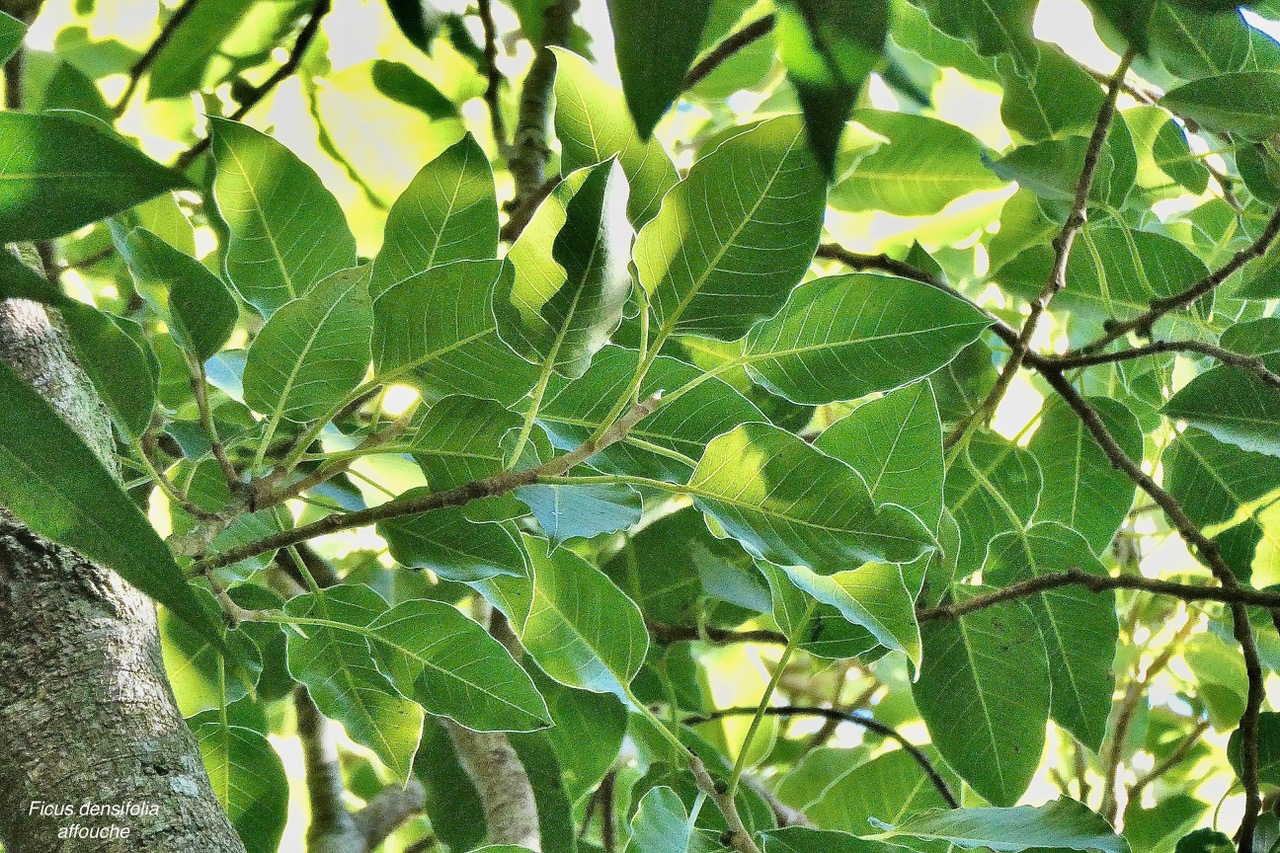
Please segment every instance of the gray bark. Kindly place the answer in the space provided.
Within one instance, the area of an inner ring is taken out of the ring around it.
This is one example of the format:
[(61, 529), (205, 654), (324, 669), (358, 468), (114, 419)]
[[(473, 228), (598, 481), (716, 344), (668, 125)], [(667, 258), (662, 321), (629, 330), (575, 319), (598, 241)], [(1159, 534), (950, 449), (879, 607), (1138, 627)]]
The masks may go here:
[[(36, 535), (0, 507), (0, 837), (9, 853), (171, 853), (244, 853), (244, 848), (209, 785), (194, 738), (184, 723), (163, 670), (153, 603), (114, 573)], [(31, 382), (110, 464), (110, 429), (103, 408), (43, 309), (31, 302), (0, 301), (0, 356)], [(91, 817), (43, 815), (33, 802), (62, 806), (137, 804), (158, 810), (156, 816)], [(78, 823), (93, 830), (115, 825), (130, 832), (126, 840), (59, 839), (59, 831)], [(21, 417), (21, 412), (5, 411), (0, 400), (0, 417)]]

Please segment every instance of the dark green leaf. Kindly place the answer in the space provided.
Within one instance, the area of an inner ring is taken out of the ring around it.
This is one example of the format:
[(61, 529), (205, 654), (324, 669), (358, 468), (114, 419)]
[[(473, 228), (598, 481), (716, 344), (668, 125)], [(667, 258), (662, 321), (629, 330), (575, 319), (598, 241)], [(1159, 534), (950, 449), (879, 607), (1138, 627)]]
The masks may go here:
[(985, 847), (995, 851), (1023, 851), (1033, 848), (1052, 848), (1095, 851), (1102, 853), (1129, 853), (1129, 844), (1114, 833), (1107, 821), (1078, 802), (1063, 798), (1038, 807), (1024, 806), (1013, 808), (972, 808), (946, 811), (938, 810), (918, 816), (878, 837), (892, 838), (902, 836), (949, 841), (965, 848)]
[(81, 366), (89, 377), (111, 415), (113, 422), (130, 441), (136, 441), (149, 426), (156, 402), (157, 386), (147, 342), (140, 328), (133, 321), (108, 315), (87, 304), (68, 299), (61, 303), (59, 310)]
[(26, 27), (22, 22), (7, 14), (0, 12), (0, 62), (6, 61), (17, 51), (26, 35)]
[(615, 55), (626, 101), (641, 138), (648, 139), (654, 127), (682, 90), (685, 75), (697, 54), (702, 34), (710, 12), (711, 0), (609, 0), (608, 5), (615, 42)]
[[(377, 530), (387, 541), (393, 558), (405, 567), (429, 569), (445, 579), (463, 582), (478, 581), (498, 575), (527, 576), (526, 558), (513, 532), (506, 524), (478, 524), (469, 519), (462, 507), (448, 507), (428, 512), (381, 522)], [(407, 491), (401, 498), (410, 499), (429, 493), (431, 489)]]
[(432, 54), (432, 44), (439, 30), (444, 14), (439, 11), (431, 0), (387, 0), (387, 4), (392, 16), (403, 35), (416, 47), (429, 56)]
[[(1280, 785), (1280, 713), (1265, 711), (1259, 714), (1257, 739), (1258, 745), (1258, 780), (1263, 785)], [(1233, 731), (1228, 742), (1227, 753), (1229, 761), (1238, 778), (1243, 777), (1242, 746), (1242, 737), (1239, 729)]]

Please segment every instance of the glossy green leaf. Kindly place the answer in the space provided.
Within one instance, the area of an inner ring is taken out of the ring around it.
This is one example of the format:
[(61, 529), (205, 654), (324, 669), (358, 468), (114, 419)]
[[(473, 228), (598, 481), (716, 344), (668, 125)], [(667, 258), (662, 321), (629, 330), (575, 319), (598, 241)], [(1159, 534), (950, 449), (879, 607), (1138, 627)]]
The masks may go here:
[(755, 320), (775, 314), (811, 262), (820, 231), (825, 200), (825, 179), (804, 142), (801, 124), (794, 116), (768, 120), (730, 138), (696, 163), (688, 176), (665, 196), (660, 213), (639, 232), (634, 253), (640, 279), (648, 294), (658, 333), (696, 333), (727, 341), (741, 337)]
[(341, 585), (318, 593), (299, 595), (285, 603), (286, 616), (325, 623), (307, 623), (287, 632), (288, 667), (293, 676), (307, 687), (318, 708), (326, 716), (341, 722), (351, 739), (372, 750), (400, 779), (408, 776), (423, 727), (423, 710), (417, 703), (404, 697), (377, 666), (367, 637), (351, 628), (362, 629), (387, 610), (386, 602), (369, 587), (361, 585)]
[(0, 241), (47, 240), (134, 206), (166, 191), (187, 185), (184, 176), (157, 163), (91, 119), (78, 119), (65, 115), (40, 115), (8, 111), (0, 113), (0, 149), (6, 153), (0, 167)]
[(521, 582), (498, 581), (507, 597), (507, 616), (521, 643), (545, 673), (561, 684), (600, 693), (613, 693), (625, 699), (628, 687), (644, 660), (649, 640), (643, 617), (635, 605), (599, 569), (564, 548), (548, 554), (546, 545), (536, 540), (525, 539), (533, 569), (533, 588)]
[[(1280, 713), (1265, 711), (1259, 714), (1258, 723), (1258, 780), (1262, 785), (1280, 785)], [(1243, 776), (1242, 747), (1242, 737), (1239, 729), (1233, 731), (1228, 742), (1227, 753), (1229, 761), (1238, 778)]]
[(1162, 411), (1167, 417), (1185, 421), (1209, 433), (1219, 440), (1235, 445), (1244, 450), (1280, 457), (1280, 390), (1267, 384), (1255, 374), (1241, 368), (1221, 366), (1198, 375), (1169, 400)]
[(905, 653), (915, 668), (919, 668), (921, 661), (921, 640), (914, 610), (914, 598), (904, 585), (902, 573), (898, 566), (885, 563), (867, 563), (860, 567), (823, 576), (803, 567), (789, 567), (784, 570), (795, 585), (819, 601), (835, 607), (849, 622), (864, 627), (885, 647)]
[(382, 247), (373, 262), (369, 292), (375, 300), (394, 285), (428, 269), (458, 260), (479, 260), (495, 257), (498, 237), (498, 215), (492, 170), (483, 151), (469, 133), (423, 167), (393, 205), (387, 217)]
[(61, 301), (59, 310), (79, 363), (92, 382), (117, 427), (131, 441), (136, 441), (150, 425), (157, 398), (157, 381), (141, 330), (134, 321), (109, 315), (87, 304), (68, 299)]
[(1236, 135), (1263, 142), (1280, 131), (1280, 71), (1269, 70), (1232, 73), (1197, 80), (1171, 90), (1161, 98), (1161, 104), (1175, 114), (1188, 118), (1210, 131)]
[(416, 274), (384, 291), (373, 305), (373, 355), (376, 372), (383, 381), (411, 382), (429, 402), (455, 393), (497, 400), (508, 404), (523, 397), (537, 382), (538, 370), (516, 355), (499, 338), (493, 312), (494, 290), (504, 276), (512, 275), (510, 266), (497, 260), (459, 261)]
[(279, 142), (243, 124), (220, 119), (211, 119), (216, 176), (213, 189), (218, 209), (230, 232), (225, 259), (227, 276), (247, 302), (267, 317), (335, 272), (356, 266), (356, 246), (341, 207), (313, 170)]
[[(524, 577), (527, 573), (525, 556), (513, 532), (505, 524), (475, 524), (460, 507), (447, 507), (416, 515), (406, 516), (378, 523), (378, 532), (386, 539), (392, 557), (404, 567), (429, 569), (444, 579), (462, 582), (476, 581), (499, 575)], [(433, 491), (429, 489), (407, 491), (401, 498), (410, 500)]]
[[(1044, 484), (1036, 514), (1037, 521), (1057, 521), (1080, 532), (1094, 554), (1102, 554), (1109, 546), (1133, 504), (1135, 485), (1115, 468), (1076, 414), (1060, 399), (1052, 398), (1041, 412), (1041, 424), (1028, 446), (1042, 471)], [(1089, 401), (1126, 454), (1140, 462), (1143, 454), (1143, 433), (1137, 419), (1122, 403), (1109, 398), (1093, 397)]]
[(6, 61), (17, 51), (26, 35), (27, 27), (20, 21), (6, 13), (0, 12), (0, 62)]
[[(1000, 806), (1012, 805), (1024, 794), (1036, 771), (1044, 744), (1050, 703), (1050, 673), (1044, 644), (1032, 612), (1021, 602), (1015, 601), (982, 609), (956, 619), (935, 619), (921, 626), (924, 662), (912, 693), (935, 746), (951, 766), (986, 800)], [(956, 591), (956, 601), (964, 601), (985, 590), (980, 587)]]
[(709, 0), (610, 0), (608, 4), (615, 44), (615, 55), (626, 101), (641, 138), (648, 139), (655, 125), (682, 91), (685, 75), (698, 53), (700, 41), (712, 7)]
[(878, 837), (890, 838), (903, 836), (948, 841), (965, 848), (985, 847), (994, 851), (1022, 851), (1032, 848), (1051, 848), (1096, 851), (1103, 853), (1129, 853), (1129, 843), (1115, 834), (1107, 821), (1078, 802), (1063, 798), (1038, 807), (1024, 806), (1013, 808), (970, 808), (946, 811), (938, 810), (915, 817)]
[(983, 0), (973, 3), (953, 3), (946, 0), (910, 0), (913, 4), (925, 12), (933, 26), (951, 36), (968, 41), (983, 56), (1010, 55), (1023, 76), (1033, 76), (1037, 69), (1038, 57), (1032, 35), (1032, 25), (1036, 8), (1035, 0)]
[(631, 822), (631, 836), (625, 849), (626, 853), (688, 853), (690, 847), (692, 826), (683, 803), (675, 792), (670, 787), (658, 786), (647, 791), (641, 799)]
[(530, 678), (505, 649), (478, 624), (447, 603), (417, 599), (406, 601), (376, 617), (367, 627), (378, 666), (404, 694), (413, 698), (431, 715), (448, 717), (468, 728), (479, 731), (531, 731), (551, 724), (550, 713)]
[(0, 502), (35, 532), (70, 548), (112, 570), (222, 646), (220, 630), (198, 603), (181, 569), (150, 523), (87, 444), (27, 381), (6, 364), (0, 364), (0, 401), (6, 413), (0, 420)]
[(200, 363), (218, 352), (227, 341), (235, 327), (239, 312), (236, 300), (225, 283), (198, 261), (175, 248), (147, 229), (135, 228), (125, 238), (122, 249), (138, 287), (166, 309), (174, 336)]
[[(1098, 751), (1105, 734), (1115, 686), (1112, 662), (1119, 636), (1114, 592), (1098, 593), (1079, 587), (1063, 587), (1034, 595), (1024, 600), (1034, 616), (1047, 653), (1051, 686), (1050, 716), (1091, 750)], [(984, 581), (994, 586), (1007, 586), (1050, 574), (1076, 569), (1102, 576), (1109, 574), (1077, 531), (1054, 522), (1038, 523), (1024, 533), (1006, 533), (991, 542), (983, 569)]]
[(617, 157), (630, 187), (627, 208), (630, 220), (637, 229), (656, 215), (663, 196), (678, 180), (675, 168), (664, 146), (656, 139), (642, 140), (628, 117), (627, 107), (622, 93), (601, 80), (589, 63), (581, 57), (561, 49), (554, 49), (557, 63), (555, 86), (555, 130), (562, 147), (563, 171), (567, 173)]
[(852, 119), (889, 142), (859, 160), (831, 191), (831, 206), (847, 211), (880, 210), (899, 216), (919, 216), (936, 214), (952, 201), (971, 192), (999, 189), (1007, 184), (982, 163), (983, 145), (968, 132), (946, 122), (923, 116), (876, 110), (857, 110)]
[(711, 441), (685, 489), (697, 507), (713, 517), (753, 554), (777, 564), (806, 566), (827, 576), (862, 561), (910, 562), (927, 550), (932, 537), (914, 515), (894, 505), (876, 507), (862, 478), (853, 469), (778, 428), (761, 424), (745, 424)]
[[(825, 786), (815, 801), (805, 805), (804, 811), (819, 827), (867, 835), (872, 829), (872, 819), (895, 825), (924, 810), (947, 807), (947, 803), (916, 760), (904, 750), (893, 750), (860, 765), (841, 768), (840, 773)], [(958, 785), (960, 780), (944, 767), (941, 771), (951, 785)], [(877, 846), (868, 846), (866, 850), (880, 852)], [(868, 840), (867, 845), (879, 844)]]
[(246, 404), (258, 412), (302, 423), (315, 420), (334, 410), (365, 377), (370, 358), (369, 340), (373, 318), (367, 292), (367, 268), (336, 272), (273, 314), (248, 350), (243, 378)]
[(540, 362), (545, 376), (551, 371), (572, 379), (584, 374), (594, 354), (605, 345), (622, 320), (623, 309), (632, 288), (628, 267), (632, 236), (625, 209), (627, 183), (619, 164), (613, 160), (593, 168), (565, 204), (564, 221), (548, 253), (512, 255), (516, 270), (510, 293), (497, 293), (495, 307), (500, 337), (513, 349), (533, 361)]
[(288, 814), (289, 785), (281, 759), (263, 735), (249, 728), (225, 724), (218, 710), (210, 710), (187, 721), (194, 733), (206, 771), (214, 791), (249, 853), (274, 853), (278, 848)]
[(855, 399), (875, 391), (888, 391), (929, 374), (946, 363), (981, 334), (990, 322), (979, 310), (961, 300), (917, 281), (872, 274), (856, 274), (818, 279), (798, 285), (778, 314), (755, 325), (748, 334), (742, 359), (751, 377), (774, 393), (798, 403), (818, 404)]
[(1204, 828), (1193, 832), (1179, 840), (1175, 849), (1174, 853), (1232, 853), (1237, 849), (1235, 844), (1227, 835), (1212, 829)]
[(927, 383), (919, 383), (864, 404), (823, 431), (814, 443), (817, 448), (854, 468), (866, 481), (873, 501), (879, 504), (893, 503), (913, 511), (930, 530), (937, 530), (943, 507), (942, 500), (944, 478), (942, 430), (932, 386)]

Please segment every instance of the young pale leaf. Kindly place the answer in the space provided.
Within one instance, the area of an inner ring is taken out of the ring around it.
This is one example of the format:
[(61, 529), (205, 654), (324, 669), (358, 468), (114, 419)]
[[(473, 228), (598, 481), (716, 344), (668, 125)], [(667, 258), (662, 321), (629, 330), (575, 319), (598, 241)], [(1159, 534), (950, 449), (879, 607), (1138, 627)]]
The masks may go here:
[[(1050, 704), (1050, 679), (1045, 646), (1031, 611), (1019, 601), (1015, 601), (979, 610), (959, 618), (935, 619), (921, 626), (924, 662), (912, 693), (935, 746), (951, 766), (987, 801), (1002, 806), (1012, 805), (1025, 792), (1036, 771), (1044, 744)], [(982, 587), (957, 592), (956, 601), (964, 601), (983, 591)]]
[[(387, 541), (392, 557), (404, 567), (429, 569), (445, 579), (462, 582), (473, 582), (501, 575), (524, 578), (528, 574), (523, 550), (508, 525), (493, 523), (474, 523), (460, 507), (446, 507), (417, 515), (402, 517), (378, 523), (378, 531)], [(401, 498), (410, 499), (428, 493), (434, 489), (415, 489), (405, 493)]]
[(68, 299), (61, 301), (59, 310), (78, 361), (98, 392), (118, 429), (132, 441), (137, 440), (150, 424), (157, 397), (157, 380), (152, 367), (153, 355), (140, 327), (131, 320), (113, 317), (85, 303)]
[(658, 121), (680, 94), (687, 71), (699, 52), (700, 41), (711, 10), (711, 0), (609, 0), (608, 5), (615, 42), (615, 54), (626, 102), (641, 138), (647, 140)]
[(692, 827), (685, 806), (675, 791), (668, 787), (658, 785), (644, 794), (631, 821), (631, 836), (624, 853), (688, 853), (691, 840)]
[(267, 739), (260, 733), (245, 727), (225, 724), (218, 709), (198, 714), (188, 721), (198, 743), (203, 763), (214, 791), (249, 853), (274, 853), (278, 848), (288, 814), (289, 785), (282, 762)]
[(562, 146), (563, 170), (567, 173), (617, 157), (627, 178), (630, 189), (627, 205), (628, 215), (634, 227), (639, 228), (657, 214), (663, 196), (678, 180), (676, 170), (664, 146), (656, 139), (642, 140), (630, 120), (622, 93), (602, 81), (590, 64), (584, 58), (565, 50), (553, 48), (557, 63), (555, 87), (555, 129)]
[(613, 693), (625, 699), (627, 689), (644, 661), (648, 646), (648, 633), (642, 616), (636, 605), (597, 568), (564, 548), (548, 554), (544, 543), (526, 537), (526, 545), (533, 567), (534, 582), (530, 590), (526, 582), (501, 582), (506, 598), (506, 615), (524, 647), (547, 675), (566, 686), (602, 693)]
[(71, 548), (114, 571), (208, 637), (221, 649), (225, 645), (219, 628), (199, 604), (181, 569), (150, 523), (88, 445), (26, 380), (0, 361), (0, 456), (0, 502), (37, 534)]
[(1130, 853), (1129, 844), (1116, 834), (1107, 821), (1077, 801), (1063, 798), (1041, 806), (1022, 806), (1014, 808), (972, 808), (926, 812), (880, 834), (876, 838), (910, 837), (948, 841), (964, 848), (984, 848), (1012, 853), (1038, 848), (1097, 851), (1101, 853)]
[(285, 615), (303, 620), (314, 620), (287, 632), (287, 657), (289, 672), (307, 687), (321, 713), (341, 723), (353, 740), (374, 751), (398, 778), (408, 778), (423, 727), (423, 708), (403, 696), (377, 667), (367, 635), (367, 626), (388, 609), (385, 601), (368, 586), (343, 584), (319, 593), (299, 595), (286, 602)]
[(1032, 26), (1037, 5), (1036, 0), (982, 0), (972, 3), (956, 3), (949, 0), (911, 0), (912, 4), (923, 10), (934, 27), (955, 38), (968, 41), (983, 56), (997, 57), (1006, 54), (1012, 57), (1021, 76), (1033, 77), (1038, 67), (1038, 54), (1032, 34)]
[(867, 482), (872, 499), (877, 504), (894, 503), (913, 511), (931, 531), (937, 530), (943, 507), (942, 500), (944, 477), (942, 428), (932, 386), (923, 381), (863, 405), (829, 427), (814, 441), (817, 448), (854, 468)]
[(725, 141), (693, 166), (687, 178), (666, 194), (659, 214), (639, 232), (634, 253), (641, 284), (646, 288), (660, 335), (689, 332), (728, 341), (741, 337), (757, 319), (775, 314), (811, 263), (821, 229), (825, 199), (825, 180), (804, 141), (802, 123), (792, 115), (768, 120)]
[(370, 359), (370, 341), (373, 316), (366, 287), (367, 267), (336, 272), (275, 312), (263, 327), (248, 350), (243, 377), (245, 403), (258, 412), (293, 421), (308, 422), (326, 415), (364, 379)]
[(374, 300), (395, 284), (433, 267), (459, 260), (477, 260), (495, 257), (499, 226), (493, 174), (486, 155), (472, 136), (467, 134), (420, 170), (392, 207), (387, 217), (382, 247), (373, 263), (369, 292)]
[(926, 552), (933, 537), (912, 513), (892, 505), (876, 507), (861, 476), (845, 464), (817, 450), (792, 434), (766, 424), (746, 424), (710, 441), (685, 490), (697, 505), (756, 556), (777, 564), (806, 566), (827, 576), (856, 563), (868, 561), (909, 562)]
[[(1048, 659), (1051, 687), (1050, 716), (1092, 750), (1098, 751), (1105, 734), (1115, 686), (1112, 664), (1119, 636), (1114, 592), (1095, 593), (1081, 587), (1063, 587), (1025, 598), (1043, 637)], [(1108, 573), (1079, 532), (1054, 522), (1034, 524), (1026, 533), (1005, 533), (991, 543), (983, 570), (983, 580), (994, 586), (1006, 586), (1074, 568), (1102, 576)]]
[(905, 586), (899, 566), (886, 563), (868, 563), (858, 568), (823, 576), (803, 567), (788, 567), (784, 570), (795, 585), (819, 601), (835, 607), (849, 622), (864, 627), (885, 647), (905, 653), (918, 672), (921, 662), (921, 640), (914, 609), (914, 599)]
[(496, 294), (495, 310), (500, 336), (513, 349), (530, 360), (543, 363), (544, 376), (548, 370), (572, 379), (584, 374), (592, 358), (619, 326), (631, 285), (628, 263), (633, 233), (626, 217), (627, 178), (615, 159), (591, 169), (565, 205), (565, 217), (549, 253), (513, 255), (516, 270), (510, 292)]
[[(1219, 440), (1253, 452), (1280, 457), (1280, 390), (1268, 385), (1254, 373), (1240, 368), (1223, 365), (1200, 374), (1173, 396), (1161, 411), (1168, 417), (1186, 421), (1212, 435)], [(1280, 359), (1273, 357), (1267, 360), (1273, 368)]]
[(175, 339), (201, 362), (216, 354), (228, 340), (238, 320), (238, 305), (226, 284), (197, 260), (175, 248), (148, 230), (135, 227), (119, 245), (139, 289), (167, 308)]
[(511, 286), (501, 280), (513, 274), (511, 266), (498, 260), (459, 261), (416, 274), (384, 291), (373, 304), (373, 357), (377, 374), (382, 381), (401, 380), (414, 384), (426, 400), (434, 401), (455, 393), (510, 403), (522, 398), (537, 382), (538, 369), (517, 356), (499, 339), (493, 312), (494, 285), (504, 291)]
[[(1047, 402), (1041, 414), (1041, 425), (1027, 447), (1041, 467), (1044, 484), (1035, 517), (1037, 521), (1057, 521), (1080, 532), (1094, 554), (1101, 554), (1108, 548), (1133, 503), (1135, 487), (1131, 480), (1116, 470), (1080, 420), (1062, 400), (1054, 398)], [(1092, 397), (1089, 401), (1126, 454), (1140, 460), (1143, 453), (1143, 433), (1136, 417), (1121, 403), (1110, 398)]]
[(160, 165), (90, 119), (81, 120), (63, 115), (41, 115), (9, 111), (0, 113), (0, 149), (6, 153), (0, 165), (0, 241), (44, 240), (59, 236), (95, 221), (127, 209), (161, 193), (187, 185), (184, 176)]
[(551, 724), (550, 713), (529, 676), (502, 646), (479, 625), (448, 604), (420, 599), (406, 601), (378, 616), (368, 626), (372, 647), (380, 669), (389, 676), (402, 693), (415, 699), (429, 714), (448, 717), (474, 731), (531, 731)]
[(1175, 114), (1192, 120), (1207, 130), (1264, 142), (1280, 131), (1280, 71), (1269, 70), (1232, 73), (1197, 80), (1170, 90), (1160, 100), (1161, 104)]
[(241, 123), (211, 118), (212, 149), (216, 165), (214, 194), (219, 212), (230, 230), (225, 262), (227, 275), (245, 300), (267, 317), (331, 274), (356, 265), (356, 245), (341, 208), (313, 170), (279, 142)]
[(815, 405), (855, 399), (875, 391), (888, 391), (927, 375), (953, 359), (960, 350), (978, 338), (991, 321), (979, 310), (962, 300), (916, 281), (873, 274), (857, 274), (816, 279), (797, 286), (778, 315), (757, 323), (748, 334), (742, 359), (752, 377), (771, 391), (794, 402)]
[(829, 179), (834, 175), (836, 156), (846, 121), (868, 76), (880, 61), (889, 27), (890, 3), (886, 0), (785, 0), (778, 5), (776, 27), (780, 53), (803, 110), (809, 146)]

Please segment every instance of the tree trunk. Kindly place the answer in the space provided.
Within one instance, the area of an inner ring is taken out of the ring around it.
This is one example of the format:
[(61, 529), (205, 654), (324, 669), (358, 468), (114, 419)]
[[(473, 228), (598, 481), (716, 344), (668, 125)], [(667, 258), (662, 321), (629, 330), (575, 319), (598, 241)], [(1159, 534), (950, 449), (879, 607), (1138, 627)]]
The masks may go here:
[[(126, 851), (244, 853), (244, 848), (210, 787), (194, 738), (183, 721), (164, 673), (153, 604), (118, 575), (36, 535), (0, 507), (0, 837), (9, 853), (122, 853)], [(102, 407), (44, 310), (31, 302), (0, 301), (0, 356), (32, 383), (111, 465), (110, 429)], [(131, 806), (135, 814), (82, 817), (81, 806)], [(5, 410), (0, 417), (21, 417), (23, 413)], [(115, 838), (90, 837), (105, 830)]]

